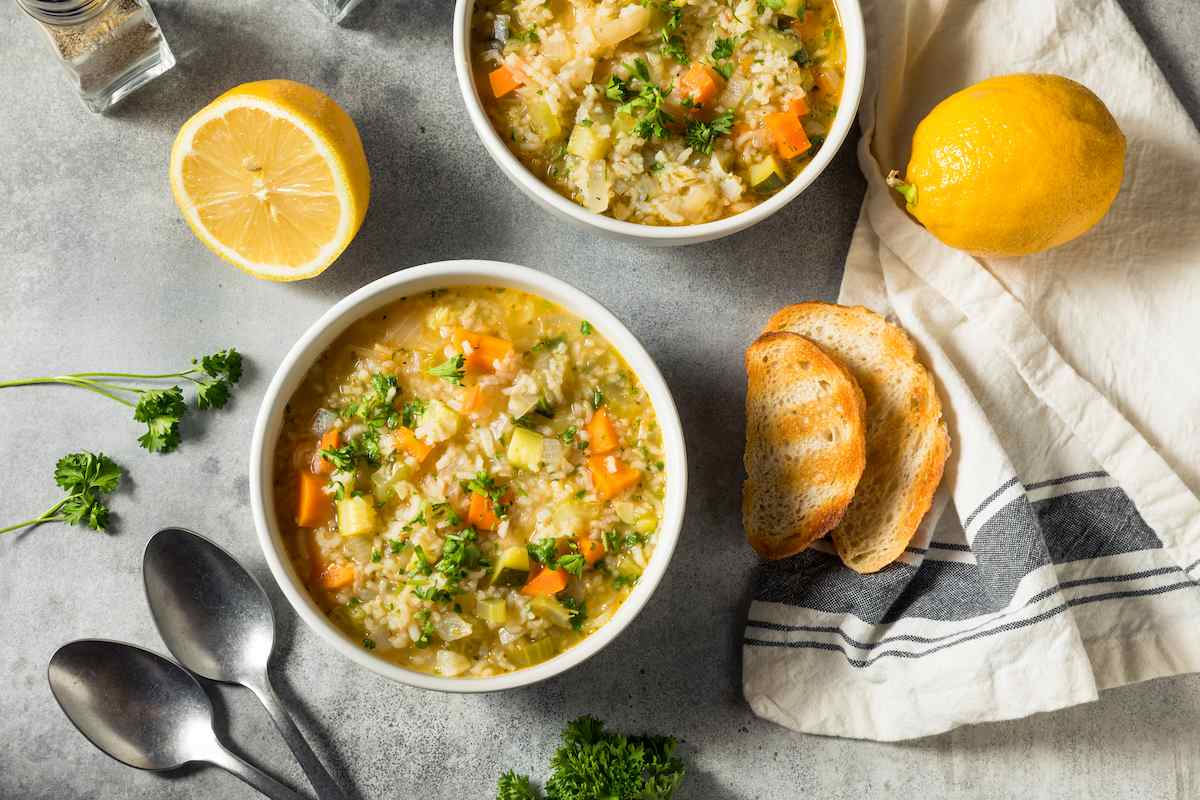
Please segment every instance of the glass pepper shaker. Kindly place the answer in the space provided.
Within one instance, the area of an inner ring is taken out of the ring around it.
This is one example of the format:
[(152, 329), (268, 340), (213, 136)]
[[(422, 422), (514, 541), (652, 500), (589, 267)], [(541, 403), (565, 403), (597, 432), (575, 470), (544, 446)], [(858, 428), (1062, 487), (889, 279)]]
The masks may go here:
[(39, 23), (87, 107), (95, 112), (102, 112), (125, 96), (174, 66), (175, 60), (147, 0), (16, 0), (19, 6)]
[(363, 0), (311, 0), (314, 6), (325, 16), (334, 23), (338, 23), (348, 15)]

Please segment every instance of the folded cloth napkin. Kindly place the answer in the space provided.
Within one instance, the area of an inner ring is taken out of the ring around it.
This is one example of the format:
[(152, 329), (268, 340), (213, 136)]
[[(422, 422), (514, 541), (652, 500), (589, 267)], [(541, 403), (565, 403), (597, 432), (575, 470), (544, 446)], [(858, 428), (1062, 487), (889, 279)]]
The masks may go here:
[[(1200, 669), (1200, 587), (1200, 397), (1200, 137), (1115, 0), (867, 0), (868, 75), (861, 112), (860, 162), (869, 186), (847, 261), (839, 302), (869, 306), (904, 325), (936, 375), (954, 450), (933, 507), (901, 562), (871, 576), (853, 574), (823, 545), (759, 569), (744, 634), (744, 694), (755, 713), (798, 731), (881, 740), (900, 740), (937, 733), (968, 723), (1014, 718), (1097, 699), (1099, 689)], [(1106, 101), (1129, 140), (1124, 185), (1103, 223), (1075, 242), (1032, 258), (980, 260), (946, 247), (906, 215), (883, 181), (890, 168), (903, 170), (914, 125), (942, 98), (988, 76), (1017, 72), (1053, 72), (1081, 81)]]

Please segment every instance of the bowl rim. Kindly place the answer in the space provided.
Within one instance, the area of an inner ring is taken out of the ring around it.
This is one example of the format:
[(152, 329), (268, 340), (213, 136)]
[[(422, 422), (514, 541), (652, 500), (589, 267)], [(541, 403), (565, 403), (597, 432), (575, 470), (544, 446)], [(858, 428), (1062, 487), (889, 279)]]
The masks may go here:
[(660, 226), (623, 221), (590, 211), (556, 192), (530, 171), (504, 144), (484, 110), (474, 78), (469, 49), (471, 12), (477, 0), (456, 0), (453, 28), (453, 49), (458, 82), (469, 117), (487, 152), (511, 181), (542, 204), (579, 223), (613, 234), (659, 244), (683, 244), (717, 238), (743, 230), (771, 216), (793, 200), (815, 181), (837, 154), (855, 122), (864, 84), (866, 64), (865, 28), (859, 0), (835, 0), (846, 42), (846, 66), (842, 100), (829, 133), (817, 154), (785, 188), (748, 210), (732, 216), (704, 223), (679, 226)]
[[(414, 687), (456, 693), (490, 692), (525, 686), (551, 678), (585, 661), (615, 639), (644, 608), (666, 572), (682, 529), (687, 493), (687, 456), (682, 427), (671, 392), (655, 363), (633, 334), (599, 302), (566, 282), (526, 267), (495, 261), (466, 259), (437, 262), (403, 269), (372, 282), (342, 299), (311, 324), (284, 357), (266, 389), (255, 422), (248, 463), (251, 509), (259, 543), (274, 580), (295, 612), (338, 652), (375, 673)], [(380, 308), (412, 294), (435, 288), (490, 285), (521, 290), (555, 302), (593, 325), (618, 352), (640, 380), (651, 401), (663, 437), (664, 459), (669, 466), (658, 544), (634, 590), (608, 622), (572, 648), (541, 664), (492, 677), (472, 678), (443, 677), (401, 667), (358, 647), (319, 610), (288, 559), (274, 516), (273, 475), (275, 442), (282, 425), (282, 411), (315, 361), (349, 326)]]

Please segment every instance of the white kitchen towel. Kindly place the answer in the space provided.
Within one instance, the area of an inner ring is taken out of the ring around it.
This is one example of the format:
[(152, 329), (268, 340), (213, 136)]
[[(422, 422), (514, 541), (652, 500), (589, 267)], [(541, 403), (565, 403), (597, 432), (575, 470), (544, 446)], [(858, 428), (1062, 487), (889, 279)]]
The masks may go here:
[[(756, 578), (744, 636), (744, 694), (756, 714), (802, 732), (895, 741), (933, 734), (969, 723), (1016, 718), (1096, 699), (1099, 689), (1200, 669), (1200, 500), (1200, 137), (1115, 0), (867, 0), (868, 72), (862, 107), (859, 158), (869, 186), (846, 265), (840, 303), (868, 305), (906, 327), (937, 378), (954, 449), (933, 509), (901, 562), (868, 577), (846, 570), (823, 542), (796, 557), (764, 564)], [(1031, 258), (980, 260), (946, 247), (906, 215), (883, 181), (890, 168), (903, 171), (914, 126), (940, 99), (985, 77), (1014, 72), (1053, 72), (1081, 81), (1106, 101), (1129, 140), (1122, 191), (1102, 224), (1071, 244)]]

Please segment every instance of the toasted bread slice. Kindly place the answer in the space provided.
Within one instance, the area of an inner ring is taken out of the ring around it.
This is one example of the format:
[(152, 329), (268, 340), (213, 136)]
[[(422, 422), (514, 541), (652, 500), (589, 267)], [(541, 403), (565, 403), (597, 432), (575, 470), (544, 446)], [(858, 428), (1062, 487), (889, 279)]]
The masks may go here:
[(744, 357), (747, 374), (745, 467), (748, 477), (743, 486), (743, 523), (749, 542), (761, 556), (775, 560), (798, 552), (833, 528), (842, 519), (865, 467), (865, 408), (863, 394), (851, 374), (810, 340), (790, 332), (765, 333), (748, 348)]
[(866, 468), (845, 517), (830, 535), (843, 562), (858, 573), (872, 573), (895, 561), (904, 551), (931, 503), (951, 448), (932, 376), (917, 359), (915, 347), (905, 332), (868, 308), (810, 302), (783, 308), (769, 320), (765, 331), (789, 331), (808, 337), (849, 369), (865, 394), (867, 407), (866, 440)]

